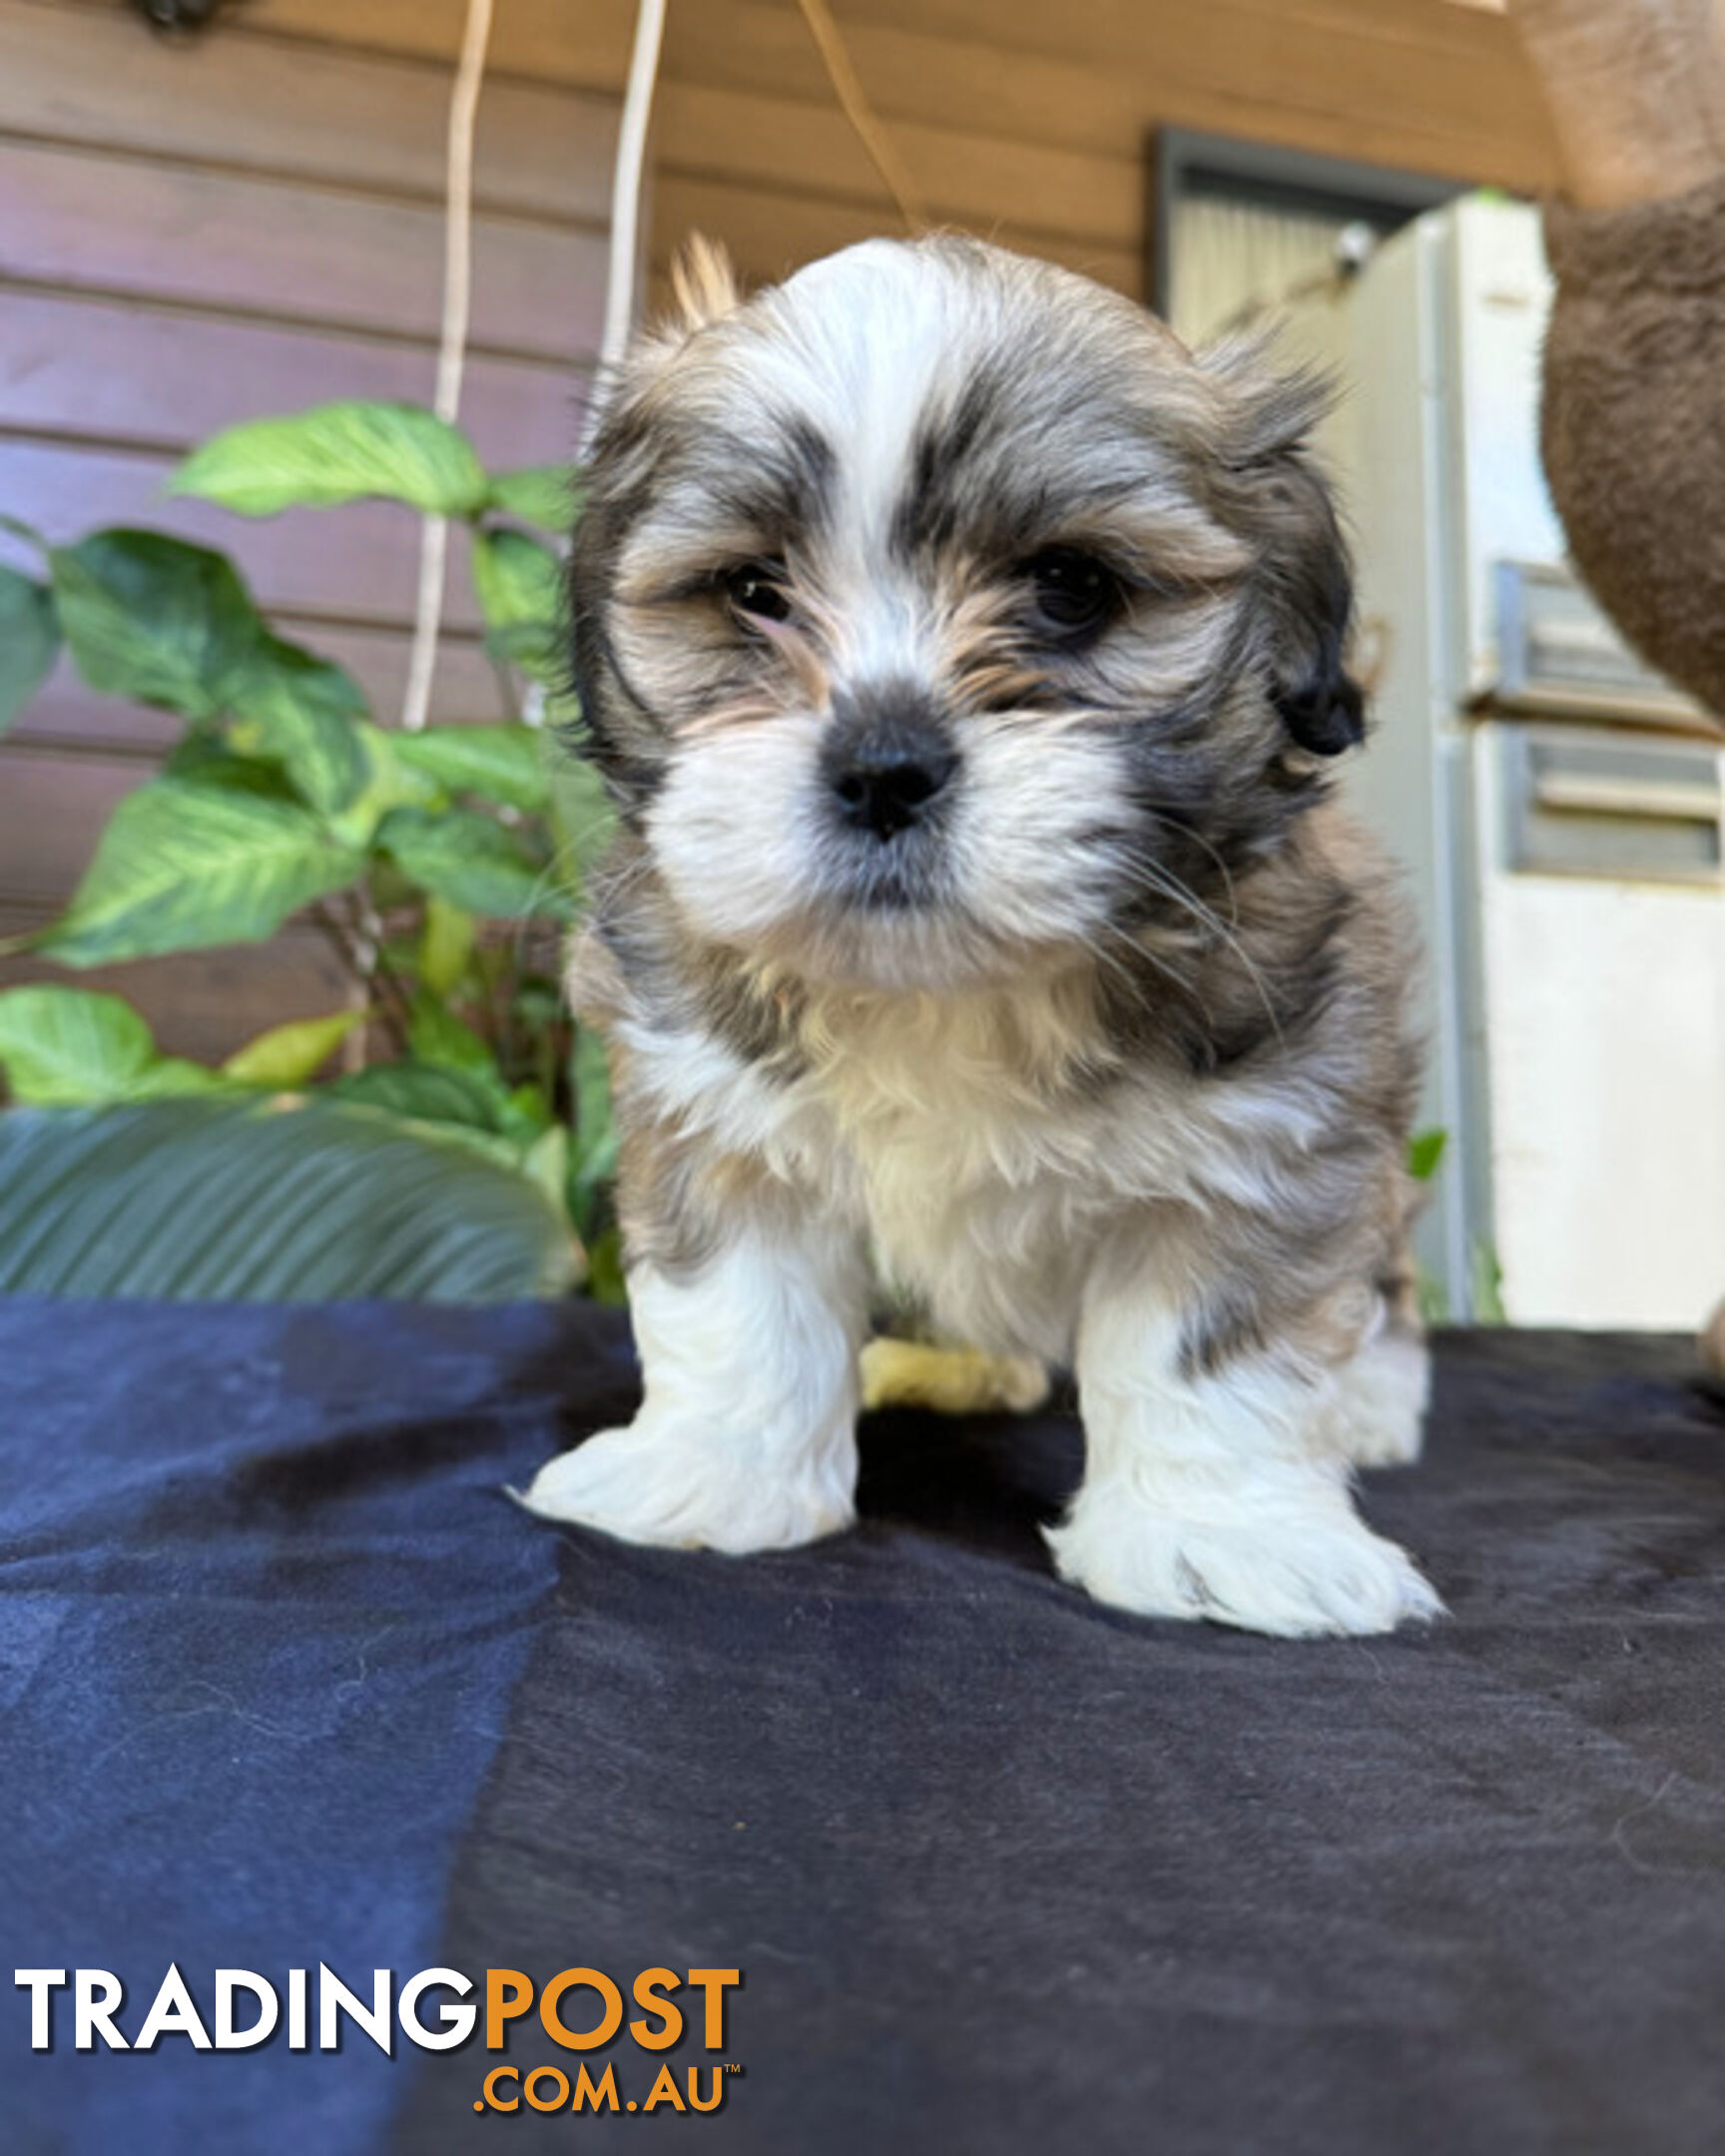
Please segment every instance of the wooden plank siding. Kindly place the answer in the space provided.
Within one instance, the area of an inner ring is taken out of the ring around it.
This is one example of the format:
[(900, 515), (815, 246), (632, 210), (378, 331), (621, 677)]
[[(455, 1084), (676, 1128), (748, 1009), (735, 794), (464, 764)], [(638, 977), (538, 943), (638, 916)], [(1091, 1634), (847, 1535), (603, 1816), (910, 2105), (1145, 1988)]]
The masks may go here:
[[(224, 424), (340, 395), (430, 398), (441, 287), (444, 135), (460, 9), (418, 15), (418, 43), (366, 47), (366, 6), (348, 6), (323, 31), (279, 35), (270, 0), (225, 17), (208, 38), (168, 45), (114, 0), (0, 0), (0, 508), (63, 540), (112, 521), (151, 523), (234, 552), (273, 620), (353, 670), (385, 723), (400, 708), (417, 565), (417, 520), (382, 503), (251, 522), (164, 496), (164, 480), (186, 450)], [(473, 335), (462, 417), (492, 467), (567, 458), (575, 441), (600, 327), (617, 96), (604, 82), (545, 82), (501, 73), (485, 86), (476, 141)], [(144, 778), (179, 728), (170, 718), (92, 694), (64, 662), (0, 746), (0, 936), (41, 922), (59, 910), (115, 803)], [(295, 927), (275, 948), (191, 955), (116, 972), (177, 1051), (217, 1055), (273, 1019), (329, 1008), (341, 982), (319, 937)], [(460, 533), (454, 535), (447, 592), (449, 629), (433, 686), (433, 718), (499, 717), (503, 694), (480, 645)], [(0, 980), (43, 970), (13, 959)]]
[[(860, 77), (935, 219), (1049, 256), (1134, 292), (1143, 287), (1147, 137), (1160, 125), (1178, 125), (1530, 191), (1550, 185), (1555, 150), (1533, 81), (1504, 19), (1427, 0), (1129, 0), (1053, 11), (1025, 0), (841, 0), (836, 10)], [(683, 234), (700, 229), (726, 241), (750, 275), (770, 275), (865, 232), (902, 229), (882, 185), (836, 104), (822, 64), (793, 0), (705, 0), (671, 11), (656, 149), (655, 267), (662, 271)]]

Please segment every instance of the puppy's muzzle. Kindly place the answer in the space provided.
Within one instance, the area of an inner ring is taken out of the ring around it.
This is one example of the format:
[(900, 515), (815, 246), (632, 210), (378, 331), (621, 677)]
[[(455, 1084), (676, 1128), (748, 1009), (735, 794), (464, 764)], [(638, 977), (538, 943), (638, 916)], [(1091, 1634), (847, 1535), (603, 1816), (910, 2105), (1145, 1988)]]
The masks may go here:
[(823, 757), (823, 774), (844, 823), (884, 843), (925, 820), (957, 771), (959, 760), (939, 719), (915, 692), (883, 693), (838, 705)]

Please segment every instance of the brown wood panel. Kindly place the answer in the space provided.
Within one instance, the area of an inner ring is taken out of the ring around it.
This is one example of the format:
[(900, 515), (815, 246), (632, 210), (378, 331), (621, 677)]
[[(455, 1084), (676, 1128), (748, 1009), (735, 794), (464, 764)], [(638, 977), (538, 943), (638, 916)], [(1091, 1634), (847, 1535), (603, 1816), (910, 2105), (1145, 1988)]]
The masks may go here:
[[(1436, 5), (1434, 0), (1105, 0), (1105, 4), (1053, 9), (1039, 0), (842, 0), (838, 11), (849, 35), (865, 23), (915, 29), (1031, 56), (1160, 67), (1191, 77), (1226, 78), (1232, 67), (1250, 65), (1262, 40), (1284, 30), (1307, 49), (1301, 68), (1317, 71), (1324, 53), (1343, 65), (1374, 47), (1394, 48), (1423, 63), (1448, 60), (1482, 67), (1519, 53), (1514, 34), (1505, 16)], [(1476, 81), (1472, 93), (1489, 103), (1492, 87)], [(1456, 109), (1465, 110), (1470, 100), (1463, 92)], [(772, 0), (790, 9), (796, 0)]]
[[(356, 186), (440, 201), (444, 189), (449, 70), (439, 65), (313, 47), (255, 34), (249, 14), (225, 19), (218, 35), (179, 42), (162, 41), (136, 13), (23, 0), (0, 0), (0, 134), (56, 139)], [(504, 79), (487, 85), (478, 110), (474, 187), (477, 206), (602, 225), (607, 215), (617, 119), (615, 99)]]
[(8, 739), (0, 743), (0, 892), (6, 899), (53, 903), (72, 888), (116, 805), (149, 776), (136, 759), (78, 755)]
[[(307, 186), (210, 172), (107, 153), (0, 142), (0, 277), (194, 302), (227, 310), (430, 337), (436, 333), (441, 291), (442, 216), (434, 209)], [(474, 224), (473, 345), (569, 363), (596, 348), (601, 326), (606, 243), (594, 233), (517, 219), (480, 218)]]
[[(367, 502), (329, 510), (291, 510), (264, 519), (240, 518), (207, 503), (165, 497), (162, 489), (175, 461), (155, 454), (20, 439), (0, 440), (0, 504), (56, 542), (73, 541), (96, 527), (137, 524), (162, 529), (233, 554), (264, 607), (349, 620), (402, 623), (412, 619), (417, 579), (418, 518), (395, 504)], [(446, 606), (451, 626), (475, 629), (479, 619), (468, 576), (465, 532), (451, 531)]]
[[(1140, 145), (1144, 104), (1141, 87), (1102, 70), (1050, 59), (1026, 68), (1021, 56), (1001, 48), (854, 21), (844, 12), (845, 39), (864, 89), (885, 122), (919, 122), (942, 131), (983, 125), (995, 137), (1130, 158)], [(767, 0), (707, 0), (707, 4), (670, 10), (665, 45), (665, 80), (833, 104), (833, 94), (823, 62), (798, 11)]]
[[(708, 178), (688, 180), (666, 171), (656, 185), (654, 201), (655, 249), (661, 264), (688, 233), (701, 232), (724, 241), (747, 278), (763, 280), (778, 278), (799, 265), (834, 250), (876, 235), (900, 236), (903, 228), (891, 214)], [(1137, 293), (1143, 278), (1137, 252), (1021, 232), (1000, 224), (977, 228), (1006, 245), (1016, 245), (1067, 265), (1123, 291)]]
[[(489, 50), (492, 71), (606, 91), (619, 91), (626, 75), (636, 15), (635, 0), (507, 0), (496, 8)], [(261, 29), (355, 49), (446, 58), (458, 49), (465, 12), (464, 0), (250, 0), (249, 19)]]
[[(1156, 125), (1178, 125), (1530, 191), (1549, 185), (1554, 161), (1542, 108), (1505, 24), (1423, 0), (1395, 0), (1380, 12), (1344, 0), (1212, 0), (1201, 10), (1163, 0), (1088, 9), (1069, 22), (1011, 0), (843, 0), (839, 17), (862, 80), (937, 216), (1082, 269), (1132, 292), (1141, 288), (1146, 139)], [(661, 98), (653, 257), (660, 270), (683, 233), (699, 228), (728, 243), (751, 277), (766, 277), (868, 233), (903, 229), (836, 104), (802, 18), (788, 0), (706, 0), (672, 13)]]
[[(1026, 52), (1007, 42), (936, 34), (921, 10), (906, 11), (905, 25), (862, 19), (848, 4), (842, 10), (846, 39), (866, 92), (887, 123), (917, 122), (956, 135), (969, 131), (1130, 159), (1140, 154), (1147, 129), (1161, 123), (1177, 124), (1532, 189), (1548, 184), (1555, 167), (1544, 113), (1518, 52), (1498, 43), (1462, 81), (1469, 94), (1431, 127), (1417, 122), (1402, 97), (1361, 107), (1335, 103), (1335, 84), (1320, 70), (1323, 108), (1293, 104), (1279, 78), (1254, 97), (1223, 46), (1223, 70), (1211, 81), (1196, 69), (1183, 32), (1185, 21), (1165, 23), (1153, 66), (1087, 59), (1057, 39), (1055, 50)], [(701, 6), (674, 9), (667, 26), (666, 78), (809, 101), (831, 100), (831, 86), (799, 13), (775, 0), (704, 0)], [(1487, 126), (1477, 111), (1485, 73), (1507, 83), (1509, 125)], [(676, 161), (681, 153), (674, 134), (661, 130), (660, 155)], [(1422, 0), (1439, 15), (1438, 0)]]
[[(894, 142), (935, 217), (970, 224), (1006, 223), (1023, 232), (1067, 236), (1127, 250), (1136, 247), (1142, 219), (1143, 168), (1136, 144), (1127, 156), (1099, 157), (988, 135), (901, 121), (893, 125)], [(718, 176), (797, 194), (844, 198), (891, 213), (890, 199), (855, 131), (838, 106), (671, 81), (662, 85), (658, 120), (659, 174), (664, 179)]]
[[(1086, 8), (1050, 9), (1044, 0), (837, 0), (836, 14), (865, 86), (883, 114), (997, 135), (1128, 153), (1133, 135), (1161, 120), (1531, 189), (1551, 184), (1556, 168), (1544, 109), (1510, 26), (1500, 14), (1426, 0), (1122, 0)], [(669, 11), (666, 79), (823, 99), (827, 80), (793, 0), (684, 0)], [(549, 81), (621, 87), (633, 13), (629, 0), (515, 0), (498, 12), (493, 55), (498, 67)], [(459, 0), (256, 0), (252, 20), (287, 32), (391, 51), (447, 55), (459, 33)], [(1393, 54), (1387, 77), (1371, 57), (1375, 47)]]
[[(265, 414), (297, 410), (325, 398), (355, 396), (430, 402), (436, 358), (431, 346), (167, 309), (140, 302), (14, 288), (0, 296), (0, 429), (123, 441), (179, 453), (226, 425)], [(490, 469), (561, 460), (573, 455), (588, 376), (569, 365), (480, 358), (466, 369), (461, 419)]]
[[(1529, 188), (1548, 184), (1555, 170), (1544, 109), (1508, 23), (1499, 15), (1421, 0), (1164, 0), (1051, 12), (1041, 0), (841, 0), (836, 13), (863, 82), (882, 113), (966, 131), (1129, 152), (1133, 136), (1160, 119)], [(666, 46), (666, 79), (821, 99), (831, 93), (793, 0), (702, 0), (671, 9)], [(563, 23), (546, 0), (524, 0), (509, 27), (507, 64), (553, 79), (619, 82), (627, 28)], [(424, 50), (453, 31), (401, 19), (422, 12), (404, 1), (365, 10), (364, 37), (397, 49)], [(333, 37), (356, 19), (340, 0), (260, 0), (260, 18)], [(592, 74), (590, 50), (612, 39), (612, 74)]]

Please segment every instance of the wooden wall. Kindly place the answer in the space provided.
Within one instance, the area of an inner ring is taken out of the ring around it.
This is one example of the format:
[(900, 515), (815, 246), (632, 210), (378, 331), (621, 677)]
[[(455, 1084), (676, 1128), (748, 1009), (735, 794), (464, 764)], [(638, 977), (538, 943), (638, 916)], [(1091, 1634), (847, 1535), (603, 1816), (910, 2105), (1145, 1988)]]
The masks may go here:
[[(243, 0), (199, 43), (163, 46), (116, 0), (0, 0), (0, 506), (62, 537), (117, 518), (151, 520), (231, 547), (291, 632), (352, 666), (386, 715), (400, 694), (416, 537), (410, 517), (380, 506), (251, 524), (158, 498), (162, 477), (190, 443), (227, 420), (346, 393), (429, 397), (439, 280), (442, 134), (463, 0)], [(938, 217), (1080, 267), (1129, 292), (1142, 289), (1148, 134), (1168, 122), (1533, 191), (1551, 182), (1554, 150), (1534, 88), (1503, 17), (1438, 0), (834, 0), (861, 79)], [(475, 323), (467, 418), (491, 462), (556, 458), (572, 443), (581, 364), (597, 337), (609, 161), (634, 15), (632, 0), (499, 0), (480, 116)], [(651, 257), (660, 271), (687, 231), (715, 234), (758, 278), (897, 223), (879, 182), (838, 107), (795, 0), (672, 0), (653, 147)], [(62, 673), (0, 751), (0, 933), (45, 916), (69, 886), (109, 808), (166, 737), (162, 720), (93, 699)], [(314, 943), (290, 936), (280, 951), (172, 961), (127, 973), (178, 1048), (220, 1049), (271, 1016), (328, 1007), (334, 980)], [(495, 708), (458, 559), (450, 576), (454, 637), (437, 676), (437, 715), (481, 717)]]
[[(191, 444), (226, 422), (346, 394), (430, 399), (440, 290), (444, 124), (461, 8), (413, 0), (390, 38), (388, 9), (354, 3), (318, 10), (255, 0), (198, 42), (166, 44), (113, 0), (0, 0), (0, 508), (62, 539), (110, 521), (153, 523), (232, 550), (285, 631), (350, 666), (387, 720), (402, 692), (418, 533), (410, 514), (382, 504), (251, 522), (161, 496), (164, 478)], [(499, 69), (483, 97), (477, 155), (473, 347), (462, 414), (487, 462), (500, 466), (568, 457), (602, 310), (606, 213), (617, 103), (601, 82), (620, 69), (629, 10), (613, 6), (617, 32), (588, 89)], [(0, 934), (47, 919), (70, 889), (112, 805), (145, 775), (176, 723), (90, 694), (64, 665), (0, 747)], [(295, 931), (276, 947), (167, 960), (117, 974), (177, 1049), (216, 1053), (275, 1018), (330, 1008), (340, 984), (317, 940)], [(459, 552), (448, 580), (449, 639), (436, 678), (434, 717), (494, 717), (498, 693), (482, 651)]]
[[(1552, 183), (1555, 152), (1536, 89), (1504, 17), (1438, 0), (834, 0), (860, 78), (938, 218), (1066, 262), (1135, 294), (1143, 289), (1147, 136), (1166, 123), (1534, 192)], [(763, 277), (871, 232), (898, 229), (886, 192), (839, 111), (795, 0), (672, 0), (656, 148), (655, 257), (662, 268), (682, 233), (698, 228), (726, 240), (747, 271)]]

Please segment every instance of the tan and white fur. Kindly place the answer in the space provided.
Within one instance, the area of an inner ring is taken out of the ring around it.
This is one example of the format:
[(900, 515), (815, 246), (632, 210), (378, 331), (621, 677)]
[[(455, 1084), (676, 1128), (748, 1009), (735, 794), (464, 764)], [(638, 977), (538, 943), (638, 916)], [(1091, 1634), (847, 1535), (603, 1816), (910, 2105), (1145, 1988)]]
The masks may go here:
[(533, 1510), (639, 1541), (749, 1552), (806, 1543), (853, 1520), (860, 1352), (880, 1291), (914, 1302), (937, 1335), (1074, 1368), (1087, 1438), (1084, 1483), (1048, 1539), (1061, 1576), (1124, 1609), (1292, 1635), (1381, 1632), (1439, 1608), (1411, 1559), (1358, 1517), (1352, 1469), (1415, 1457), (1428, 1382), (1406, 1259), (1406, 1143), (1417, 1084), (1409, 931), (1392, 875), (1328, 795), (1332, 759), (1361, 739), (1359, 695), (1342, 667), (1350, 600), (1345, 556), (1327, 491), (1302, 448), (1323, 388), (1241, 347), (1194, 356), (1141, 309), (1068, 273), (966, 241), (854, 248), (745, 302), (710, 256), (686, 287), (682, 314), (636, 349), (600, 430), (572, 572), (576, 667), (589, 745), (623, 815), (570, 970), (576, 1009), (607, 1032), (623, 1147), (619, 1200), (646, 1397), (635, 1419), (548, 1462), (527, 1494)]

